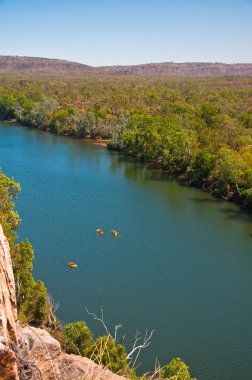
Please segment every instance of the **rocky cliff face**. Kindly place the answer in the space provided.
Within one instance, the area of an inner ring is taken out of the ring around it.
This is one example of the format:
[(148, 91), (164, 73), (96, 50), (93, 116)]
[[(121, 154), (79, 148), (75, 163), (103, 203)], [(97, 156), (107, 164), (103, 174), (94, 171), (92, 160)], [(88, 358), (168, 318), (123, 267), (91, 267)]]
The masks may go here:
[(17, 362), (14, 350), (14, 346), (17, 346), (18, 340), (16, 325), (17, 316), (16, 305), (15, 286), (10, 254), (9, 245), (3, 233), (2, 228), (0, 224), (0, 379), (10, 380), (11, 379), (18, 379)]
[(53, 338), (46, 330), (29, 326), (22, 328), (18, 325), (17, 316), (15, 286), (9, 247), (0, 224), (0, 380), (76, 380), (127, 380), (124, 378), (112, 373), (108, 370), (96, 364), (89, 359), (74, 355), (69, 355), (62, 352), (59, 342)]
[(19, 348), (19, 354), (21, 358), (19, 369), (24, 379), (41, 380), (104, 380), (127, 380), (92, 362), (90, 359), (75, 355), (69, 355), (62, 352), (61, 347), (58, 341), (51, 337), (51, 335), (45, 330), (28, 326), (21, 330)]

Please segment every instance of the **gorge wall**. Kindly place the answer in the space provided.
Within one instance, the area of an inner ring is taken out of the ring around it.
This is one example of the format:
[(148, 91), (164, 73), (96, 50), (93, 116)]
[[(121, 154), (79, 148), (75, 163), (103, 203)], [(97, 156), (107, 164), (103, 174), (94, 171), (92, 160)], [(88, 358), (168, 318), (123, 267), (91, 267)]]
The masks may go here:
[(3, 233), (2, 228), (0, 224), (0, 379), (18, 379), (18, 375), (16, 355), (14, 349), (14, 345), (17, 346), (18, 342), (18, 336), (16, 327), (17, 315), (15, 289), (15, 285), (11, 262), (10, 251), (8, 242)]

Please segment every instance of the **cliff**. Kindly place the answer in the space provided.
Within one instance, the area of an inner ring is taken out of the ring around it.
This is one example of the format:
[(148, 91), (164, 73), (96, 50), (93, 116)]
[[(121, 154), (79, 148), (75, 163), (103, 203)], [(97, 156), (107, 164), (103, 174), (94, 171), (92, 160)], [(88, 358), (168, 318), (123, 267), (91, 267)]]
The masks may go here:
[(17, 315), (15, 289), (15, 285), (12, 267), (9, 245), (0, 224), (0, 379), (9, 380), (87, 380), (127, 380), (94, 363), (90, 359), (75, 355), (69, 355), (62, 352), (60, 343), (56, 340), (45, 330), (28, 326), (21, 328), (18, 323)]
[(17, 317), (16, 302), (14, 278), (12, 268), (9, 245), (3, 233), (2, 228), (0, 224), (0, 379), (18, 379), (17, 362), (14, 350), (14, 345), (17, 346), (18, 342), (18, 336), (16, 326)]

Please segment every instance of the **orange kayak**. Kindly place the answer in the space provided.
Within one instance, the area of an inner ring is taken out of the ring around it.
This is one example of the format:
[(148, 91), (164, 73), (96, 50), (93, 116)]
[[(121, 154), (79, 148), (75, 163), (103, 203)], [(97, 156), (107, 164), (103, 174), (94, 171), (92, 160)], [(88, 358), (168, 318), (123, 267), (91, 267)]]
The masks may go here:
[(102, 235), (104, 234), (104, 231), (103, 230), (99, 228), (99, 229), (96, 230), (97, 234)]

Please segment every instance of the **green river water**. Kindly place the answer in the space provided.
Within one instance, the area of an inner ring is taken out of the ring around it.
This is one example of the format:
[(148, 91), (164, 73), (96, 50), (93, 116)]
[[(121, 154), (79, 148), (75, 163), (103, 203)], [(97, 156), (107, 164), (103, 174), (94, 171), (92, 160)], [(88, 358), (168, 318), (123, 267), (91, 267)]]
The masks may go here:
[[(156, 329), (151, 345), (140, 357), (140, 372), (153, 369), (156, 357), (164, 365), (173, 357), (181, 357), (190, 367), (191, 374), (202, 380), (250, 380), (252, 376), (252, 248), (252, 217), (231, 203), (215, 199), (202, 191), (179, 185), (174, 181), (170, 181), (157, 170), (152, 170), (123, 155), (83, 141), (60, 137), (12, 124), (0, 123), (0, 165), (6, 174), (21, 183), (22, 191), (15, 205), (23, 221), (18, 233), (21, 239), (28, 237), (35, 249), (34, 276), (44, 281), (50, 293), (59, 304), (58, 316), (65, 322), (84, 319), (96, 336), (103, 333), (101, 326), (87, 315), (85, 308), (98, 313), (102, 304), (107, 324), (112, 330), (115, 323), (122, 323), (126, 334), (125, 345), (130, 346), (135, 330)], [(78, 265), (77, 270), (69, 270), (67, 261), (75, 261)], [(112, 239), (110, 231), (114, 228), (120, 232), (120, 238)], [(100, 227), (106, 231), (103, 237), (98, 237), (95, 230)]]

